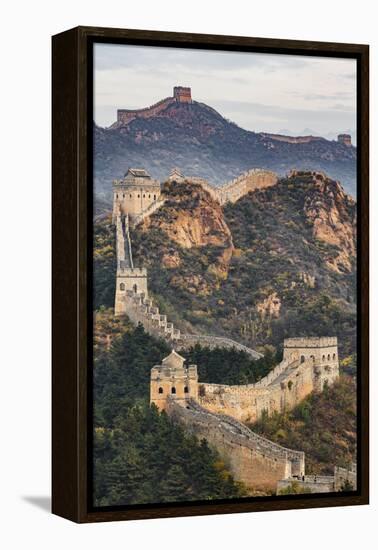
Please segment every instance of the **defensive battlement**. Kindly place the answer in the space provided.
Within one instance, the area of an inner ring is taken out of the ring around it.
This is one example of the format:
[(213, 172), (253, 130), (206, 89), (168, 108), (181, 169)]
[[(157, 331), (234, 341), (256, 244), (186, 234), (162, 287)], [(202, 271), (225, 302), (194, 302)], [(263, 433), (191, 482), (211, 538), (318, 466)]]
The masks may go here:
[(177, 400), (186, 402), (190, 399), (198, 399), (198, 382), (197, 365), (184, 366), (185, 359), (173, 350), (167, 357), (163, 359), (161, 365), (154, 366), (151, 370), (150, 387), (150, 402), (155, 404), (159, 410), (165, 410), (167, 406), (167, 400), (171, 397)]
[[(159, 309), (154, 303), (152, 299), (148, 297), (147, 288), (147, 276), (144, 278), (142, 274), (140, 278), (131, 276), (130, 279), (117, 277), (117, 283), (123, 284), (122, 290), (118, 291), (118, 302), (116, 297), (116, 310), (120, 316), (122, 314), (127, 314), (131, 322), (136, 325), (141, 324), (148, 333), (155, 337), (164, 339), (169, 342), (173, 342), (177, 348), (177, 343), (181, 337), (180, 330), (175, 328), (173, 323), (168, 321), (167, 316), (160, 313)], [(127, 284), (129, 279), (132, 284)], [(117, 310), (117, 302), (119, 305)]]
[(151, 381), (159, 381), (163, 378), (171, 377), (173, 381), (182, 378), (190, 378), (197, 381), (198, 380), (197, 371), (197, 365), (190, 365), (182, 369), (172, 368), (163, 364), (155, 366), (151, 369)]
[(312, 176), (315, 180), (318, 179), (324, 180), (327, 178), (327, 174), (323, 171), (319, 170), (301, 170), (293, 169), (288, 172), (287, 177), (291, 178), (295, 177)]
[(176, 103), (192, 103), (191, 91), (191, 87), (175, 86), (173, 89), (173, 96), (162, 99), (148, 107), (137, 109), (117, 109), (117, 122), (111, 127), (116, 127), (128, 124), (138, 118), (144, 118), (146, 119), (160, 114), (170, 105)]
[(118, 268), (117, 273), (118, 276), (129, 277), (147, 277), (147, 269), (142, 267), (138, 268), (138, 267), (131, 268), (127, 266), (127, 261), (123, 260), (122, 260), (118, 263), (120, 264)]
[[(256, 383), (241, 385), (235, 385), (215, 384), (201, 381), (198, 385), (198, 403), (207, 410), (216, 413), (225, 413), (232, 417), (245, 422), (253, 422), (259, 419), (264, 412), (270, 414), (277, 412), (281, 413), (294, 407), (312, 391), (321, 391), (326, 383), (330, 385), (337, 379), (339, 372), (337, 345), (337, 338), (331, 337), (315, 338), (292, 338), (284, 341), (293, 346), (284, 348), (284, 359), (264, 377)], [(180, 348), (198, 343), (214, 347), (215, 343), (219, 347), (231, 347), (220, 338), (195, 336), (182, 335), (177, 343)], [(161, 370), (159, 376), (164, 377), (164, 370)], [(234, 349), (240, 349), (234, 345)]]
[(349, 134), (339, 134), (337, 137), (337, 141), (342, 144), (348, 146), (346, 147), (351, 147), (352, 145), (351, 135)]
[(160, 182), (152, 178), (151, 176), (146, 170), (138, 168), (129, 168), (122, 179), (118, 180), (113, 180), (113, 192), (116, 193), (120, 190), (126, 189), (130, 187), (155, 187), (160, 189)]
[(254, 168), (247, 171), (230, 181), (218, 187), (213, 186), (210, 182), (202, 178), (192, 176), (185, 178), (180, 172), (178, 168), (174, 168), (169, 177), (169, 181), (175, 181), (179, 182), (186, 181), (200, 186), (211, 195), (211, 197), (222, 205), (228, 202), (234, 203), (250, 192), (259, 189), (263, 189), (277, 184), (278, 178), (277, 174), (271, 171), (258, 168)]
[(191, 103), (192, 101), (191, 92), (191, 88), (189, 87), (175, 86), (173, 90), (173, 95), (176, 101), (182, 103)]
[(275, 489), (278, 480), (303, 475), (305, 470), (305, 456), (303, 452), (285, 448), (253, 432), (235, 419), (223, 414), (216, 414), (203, 408), (193, 398), (184, 401), (176, 399), (174, 394), (166, 398), (166, 411), (171, 417), (200, 439), (206, 438), (209, 444), (216, 448), (222, 458), (229, 464), (231, 472), (237, 480), (254, 489), (260, 488), (265, 490), (268, 488)]
[(262, 133), (261, 135), (263, 138), (277, 141), (295, 144), (299, 144), (308, 143), (315, 141), (324, 141), (325, 137), (308, 135), (306, 136), (288, 136), (280, 134)]
[(159, 115), (163, 111), (171, 104), (172, 104), (176, 101), (174, 97), (167, 97), (163, 99), (148, 107), (143, 108), (139, 109), (117, 109), (117, 122), (113, 126), (125, 125), (129, 123), (138, 118), (148, 118)]
[(338, 345), (337, 337), (296, 337), (292, 338), (288, 338), (284, 340), (284, 348), (314, 348), (333, 347)]
[(132, 224), (136, 218), (140, 218), (142, 214), (157, 205), (161, 205), (160, 199), (161, 193), (161, 185), (159, 181), (152, 178), (150, 174), (145, 170), (140, 168), (129, 168), (126, 173), (123, 179), (113, 181), (113, 222), (114, 224), (118, 215), (130, 217)]
[(180, 349), (189, 348), (198, 344), (205, 347), (212, 349), (219, 347), (229, 349), (234, 349), (238, 351), (242, 351), (246, 353), (254, 359), (258, 359), (264, 356), (262, 354), (238, 342), (229, 338), (217, 336), (209, 335), (200, 335), (186, 334), (182, 336), (180, 343)]

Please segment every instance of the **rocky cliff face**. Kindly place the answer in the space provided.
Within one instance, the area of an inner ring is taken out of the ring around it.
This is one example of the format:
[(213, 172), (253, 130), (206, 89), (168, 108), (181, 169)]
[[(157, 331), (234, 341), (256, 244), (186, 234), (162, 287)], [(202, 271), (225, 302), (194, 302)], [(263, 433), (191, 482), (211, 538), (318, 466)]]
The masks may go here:
[(223, 212), (219, 204), (199, 185), (185, 181), (181, 183), (172, 182), (166, 183), (163, 188), (163, 193), (168, 199), (164, 206), (164, 216), (153, 216), (147, 219), (145, 225), (146, 229), (160, 228), (166, 233), (168, 237), (184, 248), (208, 246), (220, 246), (232, 249), (232, 238), (231, 233), (224, 218)]
[[(182, 261), (182, 252), (187, 249), (201, 249), (206, 248), (206, 254), (211, 250), (212, 260), (206, 270), (207, 274), (213, 275), (218, 279), (226, 279), (234, 247), (230, 230), (224, 218), (222, 208), (201, 186), (186, 181), (181, 183), (168, 182), (164, 185), (163, 193), (167, 199), (162, 210), (150, 217), (145, 219), (141, 230), (145, 232), (158, 231), (163, 233), (167, 243), (172, 242), (177, 244), (178, 248), (165, 252), (162, 257), (162, 263), (165, 268), (170, 269), (178, 268)], [(211, 289), (201, 274), (182, 275), (178, 273), (170, 281), (177, 286), (186, 286), (192, 293), (210, 294)]]
[(336, 248), (338, 254), (325, 258), (327, 266), (332, 270), (339, 273), (351, 272), (354, 268), (356, 256), (356, 203), (351, 197), (347, 195), (339, 183), (318, 174), (314, 179), (314, 185), (305, 198), (304, 211), (307, 218), (312, 224), (314, 238)]
[(149, 289), (157, 300), (161, 310), (183, 330), (229, 336), (252, 347), (268, 343), (279, 345), (285, 337), (329, 334), (338, 336), (341, 348), (347, 352), (353, 352), (356, 316), (356, 203), (344, 191), (339, 183), (318, 172), (295, 172), (269, 188), (255, 190), (234, 203), (221, 206), (200, 186), (186, 181), (179, 183), (169, 182), (164, 185), (165, 204), (138, 227), (132, 230), (133, 253), (136, 264), (147, 267), (149, 275)]
[(281, 305), (281, 301), (279, 297), (276, 292), (272, 292), (265, 298), (261, 301), (257, 303), (256, 308), (257, 312), (260, 314), (262, 319), (269, 318), (278, 318), (280, 314)]

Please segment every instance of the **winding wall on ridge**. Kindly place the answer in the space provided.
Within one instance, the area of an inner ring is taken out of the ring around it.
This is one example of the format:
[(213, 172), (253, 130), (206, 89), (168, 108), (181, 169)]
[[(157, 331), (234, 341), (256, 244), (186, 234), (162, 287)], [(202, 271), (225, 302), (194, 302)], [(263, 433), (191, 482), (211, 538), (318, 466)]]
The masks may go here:
[(216, 414), (208, 411), (192, 400), (188, 400), (184, 404), (172, 399), (168, 399), (167, 413), (175, 420), (200, 439), (206, 439), (211, 446), (215, 447), (235, 478), (244, 483), (249, 489), (265, 491), (269, 490), (276, 491), (277, 481), (291, 477), (304, 475), (305, 469), (305, 453), (285, 448), (253, 432), (236, 420), (226, 415)]

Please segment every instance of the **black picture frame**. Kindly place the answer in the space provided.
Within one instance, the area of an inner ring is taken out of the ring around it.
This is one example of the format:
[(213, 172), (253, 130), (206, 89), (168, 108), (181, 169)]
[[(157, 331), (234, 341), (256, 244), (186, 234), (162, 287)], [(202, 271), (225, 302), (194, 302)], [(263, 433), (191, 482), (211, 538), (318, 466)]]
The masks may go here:
[[(241, 37), (88, 27), (77, 27), (52, 37), (52, 179), (53, 185), (52, 208), (53, 279), (52, 294), (53, 347), (52, 356), (52, 509), (53, 513), (79, 523), (105, 521), (310, 508), (368, 504), (369, 497), (369, 278), (369, 47), (364, 45)], [(92, 58), (93, 44), (98, 42), (235, 51), (352, 58), (357, 60), (357, 131), (358, 281), (358, 482), (356, 491), (344, 493), (310, 494), (249, 498), (237, 500), (126, 506), (96, 509), (91, 506), (91, 471), (92, 327), (91, 307), (92, 287), (91, 276), (92, 268), (92, 109), (93, 105)]]

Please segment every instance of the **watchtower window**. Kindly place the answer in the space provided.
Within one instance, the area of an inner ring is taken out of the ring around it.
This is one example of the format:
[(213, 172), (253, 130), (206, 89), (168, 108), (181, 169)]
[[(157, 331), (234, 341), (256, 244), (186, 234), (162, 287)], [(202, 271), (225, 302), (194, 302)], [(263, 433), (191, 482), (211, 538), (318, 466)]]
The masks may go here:
[(159, 387), (158, 392), (159, 394), (163, 394), (163, 388), (161, 387)]
[(325, 355), (322, 356), (322, 361), (325, 361)]
[(137, 293), (137, 284), (134, 284), (133, 287), (134, 292)]
[(132, 194), (130, 194), (130, 198), (132, 198)]
[(306, 362), (305, 361), (305, 356), (302, 355), (300, 361), (302, 363)]
[(311, 358), (313, 363), (315, 363), (315, 357), (316, 356), (312, 355), (309, 357)]
[(176, 388), (174, 387), (171, 388), (171, 393), (174, 394), (176, 394)]
[(125, 284), (124, 283), (120, 283), (120, 290), (123, 291), (125, 290)]
[(138, 193), (137, 197), (140, 198), (140, 195)]
[(116, 194), (116, 199), (118, 199), (118, 194)]
[(189, 391), (189, 389), (186, 385), (184, 388), (184, 393), (188, 393)]
[(334, 352), (333, 356), (333, 360), (337, 359), (336, 358), (336, 354)]
[(148, 196), (149, 200), (151, 197), (150, 193)]
[(143, 194), (143, 198), (145, 198), (145, 194)]
[(156, 200), (156, 195), (154, 195), (153, 199)]
[(330, 354), (328, 354), (327, 359), (329, 361), (331, 357)]

